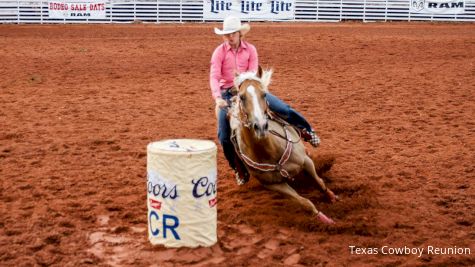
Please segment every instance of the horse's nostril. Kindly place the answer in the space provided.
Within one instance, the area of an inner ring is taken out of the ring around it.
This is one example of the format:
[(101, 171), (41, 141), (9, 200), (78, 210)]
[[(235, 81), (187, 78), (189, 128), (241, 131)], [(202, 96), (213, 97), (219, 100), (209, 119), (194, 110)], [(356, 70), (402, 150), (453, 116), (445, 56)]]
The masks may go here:
[(264, 125), (264, 129), (267, 130), (268, 130), (268, 123), (267, 121)]
[(255, 122), (253, 125), (253, 128), (256, 130), (258, 130), (258, 126)]

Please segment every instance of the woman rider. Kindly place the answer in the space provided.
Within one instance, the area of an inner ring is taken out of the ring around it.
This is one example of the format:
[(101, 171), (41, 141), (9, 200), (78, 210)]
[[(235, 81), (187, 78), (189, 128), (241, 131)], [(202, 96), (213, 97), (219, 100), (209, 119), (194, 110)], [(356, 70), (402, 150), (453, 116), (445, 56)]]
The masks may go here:
[[(258, 68), (258, 57), (256, 48), (251, 44), (242, 39), (250, 31), (250, 25), (246, 23), (242, 24), (238, 17), (230, 16), (224, 19), (223, 24), (223, 30), (216, 28), (214, 30), (217, 35), (223, 36), (224, 42), (217, 47), (212, 54), (210, 70), (210, 84), (212, 96), (215, 100), (216, 106), (219, 111), (217, 115), (218, 119), (218, 138), (231, 168), (234, 170), (236, 180), (239, 185), (246, 183), (249, 179), (249, 173), (241, 160), (236, 154), (233, 144), (230, 139), (231, 131), (227, 116), (227, 112), (229, 105), (229, 101), (233, 95), (231, 91), (234, 85), (234, 78), (236, 73), (252, 72), (256, 72)], [(320, 144), (320, 139), (305, 118), (291, 107), (275, 96), (267, 92), (266, 97), (270, 110), (278, 114), (290, 124), (294, 125), (301, 130), (303, 139), (309, 142), (312, 146), (316, 147)]]

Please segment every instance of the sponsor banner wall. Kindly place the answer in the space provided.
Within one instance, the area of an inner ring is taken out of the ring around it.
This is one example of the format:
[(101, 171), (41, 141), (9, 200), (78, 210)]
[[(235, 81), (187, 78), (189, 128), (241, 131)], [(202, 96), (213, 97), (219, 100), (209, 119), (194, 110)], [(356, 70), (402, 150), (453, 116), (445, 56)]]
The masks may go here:
[(204, 0), (203, 9), (203, 16), (205, 20), (223, 20), (226, 16), (231, 15), (245, 19), (254, 19), (279, 20), (294, 19), (295, 7), (295, 0)]
[(94, 0), (80, 1), (82, 0), (64, 1), (59, 0), (57, 1), (49, 1), (48, 3), (49, 17), (57, 19), (71, 19), (78, 18), (83, 19), (87, 18), (92, 19), (106, 19), (106, 6), (104, 0)]
[(410, 0), (410, 12), (413, 13), (436, 14), (463, 14), (465, 11), (465, 0)]

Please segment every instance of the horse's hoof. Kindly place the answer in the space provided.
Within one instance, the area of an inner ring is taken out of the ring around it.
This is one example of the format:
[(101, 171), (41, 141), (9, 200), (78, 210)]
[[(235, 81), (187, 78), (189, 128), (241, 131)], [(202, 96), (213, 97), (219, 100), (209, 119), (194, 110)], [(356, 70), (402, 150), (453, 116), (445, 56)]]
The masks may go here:
[(331, 203), (335, 203), (339, 198), (338, 196), (334, 194), (331, 190), (327, 189), (326, 193)]
[(332, 219), (328, 217), (324, 214), (321, 212), (320, 211), (317, 215), (317, 217), (321, 222), (332, 225), (332, 224), (336, 224), (335, 223)]

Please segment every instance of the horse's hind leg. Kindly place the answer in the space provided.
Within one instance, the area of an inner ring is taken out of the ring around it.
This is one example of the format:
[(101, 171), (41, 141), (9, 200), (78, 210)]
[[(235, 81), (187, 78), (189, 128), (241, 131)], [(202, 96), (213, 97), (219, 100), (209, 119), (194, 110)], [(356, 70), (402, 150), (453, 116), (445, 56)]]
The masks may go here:
[(333, 220), (329, 218), (321, 212), (318, 211), (314, 205), (310, 200), (300, 196), (295, 190), (286, 183), (280, 183), (282, 184), (265, 185), (265, 187), (271, 190), (276, 191), (283, 194), (291, 197), (295, 199), (298, 203), (314, 213), (320, 221), (321, 221), (328, 224), (333, 224), (334, 222)]
[(337, 198), (333, 192), (329, 189), (327, 187), (324, 182), (318, 175), (316, 172), (314, 164), (311, 158), (307, 156), (306, 158), (305, 156), (304, 166), (304, 170), (314, 178), (319, 185), (322, 191), (327, 195), (331, 202), (336, 202)]

